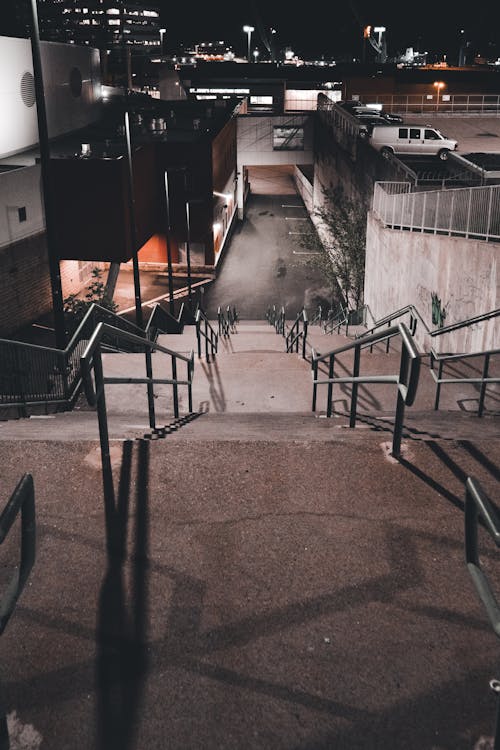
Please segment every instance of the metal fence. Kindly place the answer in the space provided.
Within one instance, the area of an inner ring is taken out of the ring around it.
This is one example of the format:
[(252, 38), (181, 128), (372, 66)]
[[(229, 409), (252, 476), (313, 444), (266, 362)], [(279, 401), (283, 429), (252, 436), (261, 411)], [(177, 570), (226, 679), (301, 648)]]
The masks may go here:
[(494, 94), (442, 94), (432, 90), (427, 94), (410, 95), (396, 94), (367, 95), (360, 97), (360, 102), (364, 104), (380, 104), (385, 111), (401, 114), (441, 114), (445, 115), (456, 114), (460, 115), (469, 114), (491, 114), (496, 115), (500, 114), (500, 95)]
[(500, 185), (419, 192), (410, 192), (410, 183), (396, 182), (377, 182), (374, 189), (373, 202), (373, 211), (389, 228), (432, 233), (438, 235), (455, 236), (487, 241), (500, 241)]

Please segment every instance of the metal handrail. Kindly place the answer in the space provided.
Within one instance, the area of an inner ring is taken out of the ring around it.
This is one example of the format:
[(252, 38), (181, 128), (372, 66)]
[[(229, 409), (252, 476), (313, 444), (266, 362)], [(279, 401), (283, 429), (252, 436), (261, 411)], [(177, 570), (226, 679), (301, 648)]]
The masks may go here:
[(285, 310), (284, 305), (278, 310), (275, 304), (271, 307), (268, 307), (267, 311), (265, 316), (269, 323), (275, 327), (276, 333), (285, 336), (285, 323), (286, 319), (285, 314)]
[(35, 500), (33, 477), (29, 474), (24, 474), (15, 489), (0, 516), (0, 545), (4, 541), (16, 518), (21, 512), (21, 542), (20, 561), (13, 574), (0, 603), (0, 634), (2, 634), (15, 608), (16, 603), (23, 590), (35, 561), (36, 537)]
[(210, 363), (210, 355), (215, 356), (218, 350), (218, 334), (213, 328), (204, 312), (198, 307), (195, 317), (196, 330), (198, 353), (198, 357), (202, 357), (201, 350), (201, 338), (203, 337), (205, 341), (205, 353), (206, 361)]
[[(21, 409), (25, 413), (26, 407), (36, 404), (50, 404), (67, 407), (73, 404), (81, 388), (81, 378), (79, 366), (81, 354), (97, 323), (103, 321), (110, 321), (116, 324), (116, 331), (120, 328), (144, 337), (145, 333), (131, 322), (94, 303), (90, 307), (64, 350), (5, 339), (0, 339), (0, 402), (3, 406)], [(107, 343), (113, 348), (116, 344), (116, 337), (110, 335)]]
[[(478, 525), (480, 521), (493, 540), (497, 548), (500, 547), (500, 517), (498, 511), (482, 488), (479, 482), (476, 478), (469, 476), (466, 481), (465, 490), (465, 523), (464, 528), (466, 565), (470, 574), (477, 593), (485, 608), (489, 620), (495, 634), (500, 638), (500, 607), (488, 578), (481, 566), (479, 553), (478, 538)], [(500, 750), (500, 687), (499, 680), (490, 680), (490, 687), (497, 693), (497, 705), (496, 724), (493, 750)]]
[[(436, 384), (436, 390), (434, 407), (435, 411), (439, 409), (441, 386), (445, 384), (464, 384), (468, 383), (473, 384), (480, 384), (477, 416), (482, 417), (484, 412), (484, 404), (487, 385), (494, 383), (500, 383), (500, 377), (489, 377), (489, 368), (491, 356), (500, 354), (500, 349), (495, 349), (486, 351), (457, 354), (439, 354), (431, 347), (430, 356), (431, 360), (430, 365), (430, 369), (431, 375)], [(443, 378), (443, 370), (446, 364), (451, 361), (462, 361), (462, 360), (473, 358), (484, 357), (482, 373), (480, 377), (465, 377)], [(434, 362), (438, 362), (438, 373), (434, 372)]]
[(238, 320), (238, 314), (234, 305), (232, 308), (228, 305), (225, 311), (223, 311), (221, 306), (219, 306), (217, 311), (218, 327), (218, 334), (226, 337), (233, 333), (235, 333), (236, 329), (235, 327)]
[[(94, 332), (81, 358), (81, 371), (85, 393), (89, 404), (97, 406), (104, 491), (106, 501), (114, 501), (114, 490), (109, 441), (109, 436), (105, 395), (105, 384), (122, 384), (143, 383), (147, 385), (149, 422), (151, 428), (156, 430), (156, 420), (153, 387), (154, 383), (172, 385), (173, 395), (174, 417), (179, 418), (178, 386), (185, 385), (188, 389), (188, 409), (192, 413), (192, 386), (194, 366), (194, 353), (192, 349), (188, 357), (150, 340), (116, 329), (104, 323), (99, 323)], [(101, 348), (103, 338), (110, 332), (125, 341), (141, 344), (145, 352), (146, 378), (104, 377)], [(172, 378), (153, 378), (151, 356), (152, 352), (161, 352), (171, 356)], [(187, 366), (186, 381), (177, 378), (177, 359), (185, 362)], [(92, 370), (95, 377), (92, 383)]]
[(297, 317), (295, 321), (285, 336), (286, 348), (287, 352), (299, 352), (299, 342), (302, 341), (302, 358), (306, 359), (306, 347), (308, 327), (308, 315), (304, 307)]
[[(312, 349), (311, 363), (313, 382), (313, 389), (312, 412), (316, 411), (318, 385), (328, 385), (326, 416), (331, 417), (333, 412), (332, 397), (334, 383), (352, 383), (350, 418), (349, 427), (355, 427), (357, 414), (357, 403), (358, 385), (362, 383), (394, 383), (397, 387), (397, 399), (392, 448), (392, 455), (396, 458), (400, 458), (401, 448), (401, 443), (405, 406), (411, 406), (415, 399), (419, 378), (421, 353), (417, 350), (412, 334), (403, 322), (382, 332), (372, 334), (362, 339), (357, 339), (323, 355), (316, 354)], [(398, 333), (402, 341), (399, 375), (372, 376), (360, 376), (360, 364), (361, 350), (366, 346)], [(352, 349), (354, 350), (354, 362), (352, 375), (344, 377), (334, 377), (335, 356)], [(328, 378), (319, 380), (318, 375), (319, 363), (328, 363)]]
[(183, 326), (182, 320), (184, 313), (184, 303), (182, 301), (177, 318), (163, 308), (160, 303), (154, 303), (150, 316), (145, 327), (146, 334), (149, 339), (155, 341), (160, 333), (181, 333)]
[(371, 314), (374, 325), (365, 332), (356, 335), (361, 338), (374, 332), (382, 326), (389, 325), (400, 316), (410, 313), (410, 327), (415, 332), (417, 323), (416, 318), (420, 322), (426, 333), (432, 338), (438, 337), (453, 331), (470, 326), (489, 319), (500, 316), (500, 308), (495, 309), (451, 324), (433, 329), (429, 328), (418, 309), (412, 303), (403, 307), (376, 321), (368, 304), (364, 305), (364, 309)]

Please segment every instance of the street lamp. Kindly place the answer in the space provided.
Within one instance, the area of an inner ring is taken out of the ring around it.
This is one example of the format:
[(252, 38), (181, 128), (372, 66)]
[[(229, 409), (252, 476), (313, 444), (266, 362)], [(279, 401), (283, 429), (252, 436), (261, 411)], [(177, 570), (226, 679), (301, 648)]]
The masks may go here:
[(256, 64), (259, 55), (259, 51), (260, 50), (256, 49), (253, 51), (254, 61)]
[(436, 106), (436, 112), (438, 112), (439, 104), (439, 96), (440, 92), (444, 87), (445, 89), (445, 83), (442, 81), (436, 81), (432, 84), (436, 89), (437, 93)]
[(254, 27), (249, 25), (244, 25), (243, 27), (243, 31), (248, 34), (247, 35), (247, 62), (250, 62), (250, 55), (251, 39), (251, 35), (254, 30)]
[(162, 56), (163, 54), (163, 46), (164, 34), (166, 33), (166, 29), (165, 28), (161, 28), (159, 29), (160, 37), (160, 52)]

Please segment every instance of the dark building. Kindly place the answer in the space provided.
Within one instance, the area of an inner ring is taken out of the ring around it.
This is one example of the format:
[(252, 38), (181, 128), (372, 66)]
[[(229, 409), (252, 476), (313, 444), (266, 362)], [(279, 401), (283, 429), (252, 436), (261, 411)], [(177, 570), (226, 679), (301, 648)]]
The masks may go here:
[(160, 19), (159, 10), (154, 5), (144, 6), (138, 2), (123, 0), (39, 0), (38, 7), (40, 31), (41, 38), (48, 41), (56, 41), (95, 47), (102, 50), (111, 50), (125, 47), (145, 50), (160, 49)]

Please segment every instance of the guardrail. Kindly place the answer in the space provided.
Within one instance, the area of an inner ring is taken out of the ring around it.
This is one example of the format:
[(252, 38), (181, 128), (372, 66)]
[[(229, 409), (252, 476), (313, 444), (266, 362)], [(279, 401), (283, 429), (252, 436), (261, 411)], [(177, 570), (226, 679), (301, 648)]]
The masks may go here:
[(306, 310), (304, 308), (299, 314), (289, 330), (285, 335), (286, 349), (287, 352), (294, 352), (298, 353), (299, 349), (299, 343), (301, 342), (302, 357), (306, 360), (306, 349), (308, 326), (308, 318)]
[[(496, 547), (500, 547), (500, 519), (498, 511), (482, 488), (478, 480), (469, 476), (466, 481), (465, 498), (465, 528), (464, 526), (466, 564), (477, 593), (484, 606), (491, 625), (496, 636), (500, 638), (500, 607), (488, 577), (481, 566), (478, 541), (478, 525), (481, 523), (493, 541)], [(500, 679), (491, 679), (489, 684), (491, 689), (495, 692), (497, 699), (496, 719), (492, 750), (500, 750)]]
[(431, 191), (411, 192), (409, 182), (375, 182), (372, 207), (374, 212), (387, 227), (397, 230), (403, 230), (486, 241), (500, 241), (500, 185), (480, 186)]
[(228, 306), (224, 312), (221, 306), (218, 307), (217, 315), (218, 323), (218, 331), (219, 335), (228, 336), (232, 333), (237, 332), (235, 327), (238, 320), (238, 314), (235, 307)]
[(198, 353), (198, 357), (201, 357), (202, 348), (201, 339), (204, 338), (205, 344), (205, 353), (206, 361), (210, 363), (210, 355), (215, 356), (218, 349), (218, 335), (214, 330), (204, 312), (199, 308), (196, 313), (195, 318), (196, 330)]
[(3, 543), (19, 513), (21, 513), (21, 547), (19, 564), (16, 568), (0, 602), (0, 634), (2, 634), (15, 608), (16, 603), (20, 596), (28, 578), (35, 561), (36, 535), (35, 502), (34, 483), (31, 474), (24, 474), (11, 496), (0, 517), (0, 544)]
[[(432, 348), (430, 354), (431, 359), (430, 370), (432, 376), (436, 384), (436, 388), (434, 409), (438, 411), (442, 384), (466, 384), (479, 385), (478, 409), (477, 415), (482, 418), (484, 411), (484, 404), (487, 386), (496, 383), (500, 383), (500, 377), (491, 377), (489, 374), (489, 369), (491, 357), (500, 354), (500, 349), (485, 351), (477, 353), (443, 355), (436, 353)], [(479, 357), (483, 359), (483, 366), (481, 375), (477, 377), (458, 376), (454, 377), (443, 377), (443, 371), (446, 365), (451, 362), (456, 363)], [(438, 363), (438, 369), (437, 373), (434, 371), (434, 363)]]
[(398, 94), (371, 94), (367, 97), (361, 97), (362, 100), (371, 104), (380, 104), (385, 111), (401, 114), (441, 114), (446, 115), (455, 114), (459, 115), (468, 114), (500, 114), (500, 96), (496, 94), (438, 94), (431, 89), (428, 94), (414, 94), (410, 95)]
[[(392, 447), (392, 455), (399, 460), (401, 449), (401, 442), (405, 408), (413, 404), (416, 394), (419, 379), (421, 354), (418, 350), (410, 332), (403, 322), (380, 332), (365, 336), (325, 354), (321, 355), (312, 350), (311, 362), (313, 381), (313, 389), (312, 412), (316, 411), (318, 385), (328, 385), (327, 395), (326, 416), (331, 418), (333, 411), (333, 384), (352, 384), (349, 426), (352, 428), (356, 426), (358, 386), (363, 383), (394, 383), (397, 388), (397, 398)], [(376, 376), (360, 376), (361, 348), (398, 333), (402, 340), (399, 374)], [(340, 377), (334, 375), (335, 359), (339, 354), (354, 349), (353, 375)], [(319, 363), (328, 363), (328, 376), (325, 380), (318, 377)]]
[(0, 406), (18, 409), (21, 416), (27, 416), (27, 408), (36, 404), (49, 404), (62, 408), (71, 408), (81, 388), (80, 361), (82, 353), (96, 326), (100, 322), (113, 323), (113, 328), (108, 332), (106, 342), (109, 347), (117, 348), (116, 336), (110, 331), (121, 329), (145, 337), (145, 332), (132, 323), (93, 303), (89, 308), (65, 349), (63, 350), (20, 342), (0, 339)]
[[(104, 490), (106, 500), (114, 500), (114, 490), (109, 443), (109, 435), (105, 394), (105, 386), (112, 384), (123, 384), (142, 383), (147, 384), (149, 424), (152, 429), (156, 429), (156, 420), (153, 387), (154, 383), (172, 385), (174, 417), (179, 418), (179, 407), (178, 390), (179, 386), (188, 386), (188, 410), (192, 413), (192, 382), (194, 367), (194, 353), (191, 349), (190, 355), (186, 356), (171, 350), (157, 343), (118, 329), (114, 329), (106, 323), (99, 323), (94, 332), (81, 358), (81, 371), (84, 390), (89, 404), (97, 407), (101, 453)], [(146, 377), (104, 377), (101, 348), (103, 341), (108, 334), (116, 336), (120, 341), (124, 340), (141, 346), (145, 354)], [(153, 378), (151, 355), (153, 351), (170, 355), (172, 378)], [(185, 381), (177, 377), (177, 360), (186, 363), (187, 373)], [(92, 381), (92, 371), (95, 375)]]
[(285, 310), (283, 305), (278, 309), (275, 304), (271, 307), (268, 307), (265, 317), (271, 325), (273, 325), (277, 333), (285, 336)]

